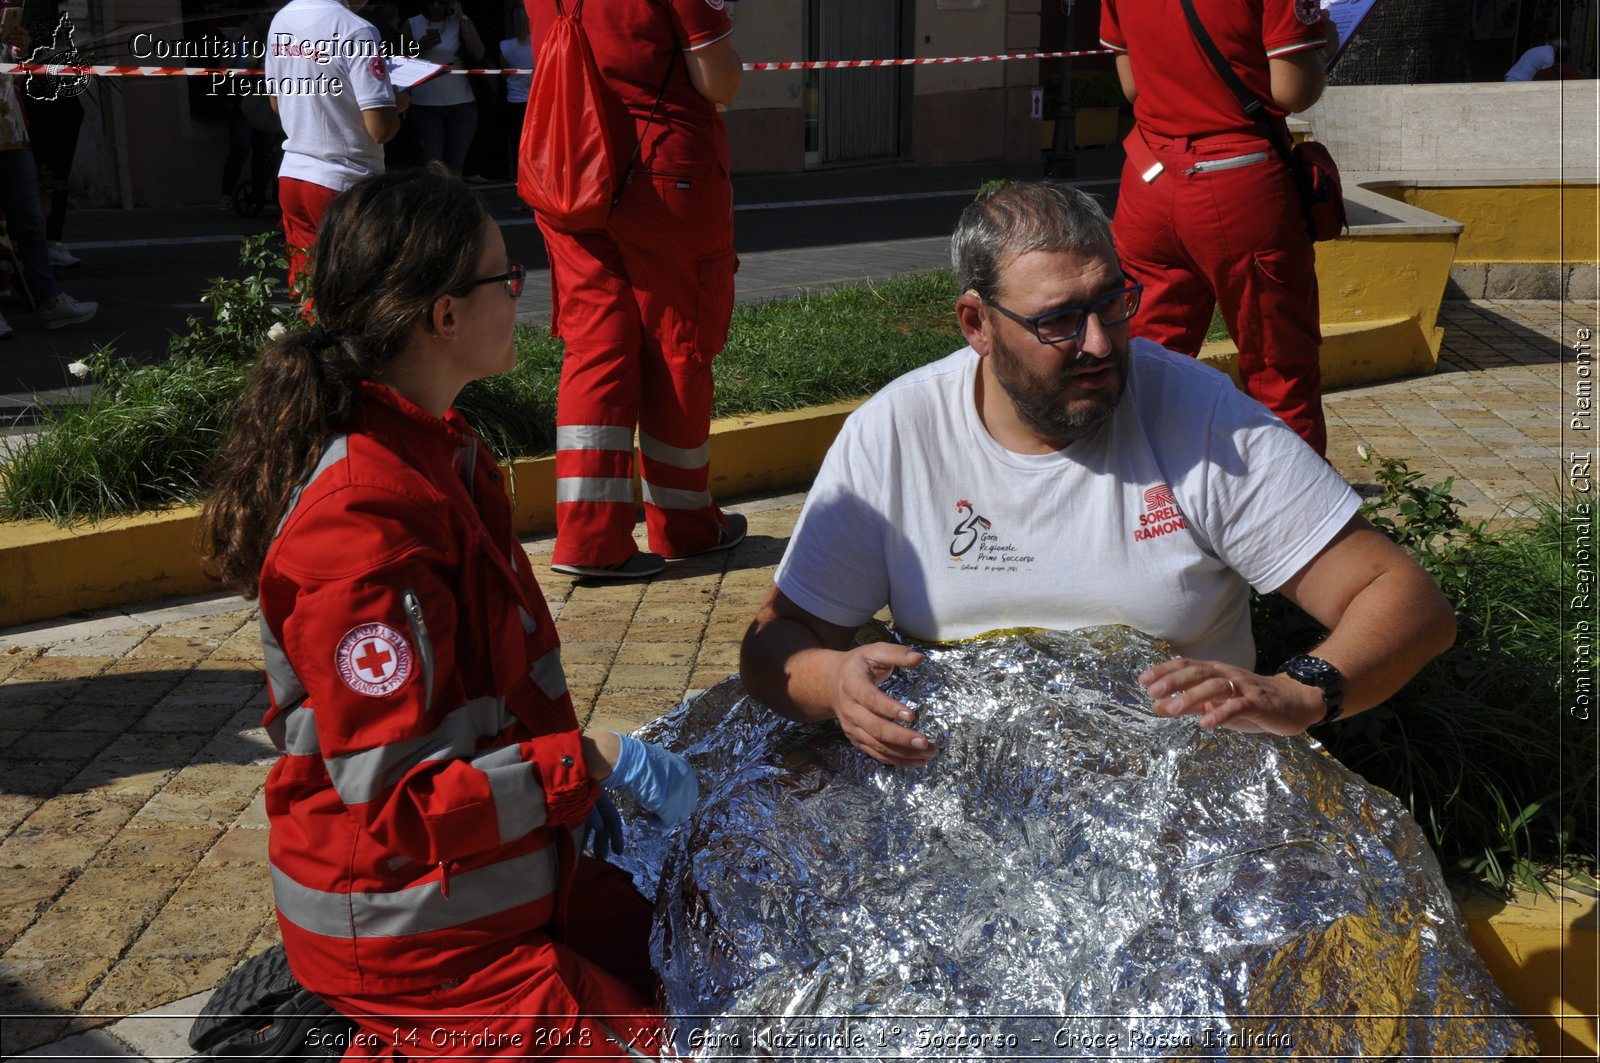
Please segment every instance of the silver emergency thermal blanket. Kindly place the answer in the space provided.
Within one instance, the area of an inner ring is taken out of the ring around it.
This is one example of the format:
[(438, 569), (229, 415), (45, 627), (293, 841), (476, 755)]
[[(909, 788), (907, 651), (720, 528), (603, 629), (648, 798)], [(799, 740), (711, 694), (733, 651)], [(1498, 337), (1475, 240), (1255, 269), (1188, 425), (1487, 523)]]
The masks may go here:
[(693, 819), (669, 835), (632, 823), (623, 863), (657, 905), (653, 954), (666, 986), (666, 1030), (684, 1057), (1053, 1058), (1502, 1057), (1536, 1050), (1472, 948), (1422, 832), (1396, 800), (1343, 768), (1310, 739), (1250, 735), (1154, 716), (1136, 676), (1168, 651), (1126, 627), (1067, 632), (1024, 632), (929, 650), (926, 664), (894, 676), (884, 689), (914, 709), (939, 756), (923, 769), (886, 768), (852, 747), (835, 725), (794, 725), (763, 708), (732, 678), (636, 733), (685, 754), (698, 771), (702, 797)]

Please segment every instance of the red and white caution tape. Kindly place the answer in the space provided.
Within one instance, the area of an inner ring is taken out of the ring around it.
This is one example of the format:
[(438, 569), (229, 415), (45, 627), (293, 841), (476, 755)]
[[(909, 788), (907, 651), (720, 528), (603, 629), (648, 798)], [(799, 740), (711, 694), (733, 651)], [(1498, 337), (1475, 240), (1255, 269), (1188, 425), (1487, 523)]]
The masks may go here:
[(935, 65), (1075, 57), (1116, 54), (1108, 49), (1092, 50), (1012, 53), (978, 56), (813, 61), (795, 62), (765, 62), (743, 63), (745, 71), (777, 71)]
[(105, 65), (73, 65), (16, 63), (8, 65), (0, 65), (0, 74), (33, 75), (44, 75), (64, 77), (85, 76), (130, 77), (150, 77), (236, 75), (257, 74), (262, 72), (232, 68), (133, 66)]
[[(742, 63), (745, 71), (787, 71), (939, 65), (1111, 55), (1110, 50), (1093, 50), (1012, 53), (979, 56), (768, 62)], [(123, 77), (224, 76), (256, 76), (264, 73), (262, 69), (101, 65), (69, 65), (15, 63), (0, 66), (0, 74), (27, 75)], [(532, 68), (474, 68), (450, 70), (446, 73), (504, 76), (533, 74)]]

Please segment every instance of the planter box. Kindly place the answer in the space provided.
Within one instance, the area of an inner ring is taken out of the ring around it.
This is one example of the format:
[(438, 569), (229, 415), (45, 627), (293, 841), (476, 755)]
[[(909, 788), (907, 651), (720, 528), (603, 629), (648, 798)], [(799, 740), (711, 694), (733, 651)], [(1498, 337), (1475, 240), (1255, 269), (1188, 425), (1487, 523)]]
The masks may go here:
[[(158, 512), (111, 518), (98, 524), (61, 528), (43, 521), (0, 522), (0, 630), (81, 611), (218, 591), (218, 585), (202, 571), (193, 546), (198, 524), (199, 507), (176, 507)], [(860, 402), (845, 402), (798, 411), (720, 419), (711, 426), (711, 493), (720, 499), (774, 489), (808, 486), (844, 420)], [(515, 530), (522, 536), (554, 531), (554, 458), (515, 461), (507, 470), (513, 496)]]
[[(1123, 109), (1114, 107), (1087, 107), (1074, 109), (1074, 148), (1101, 147), (1119, 143), (1127, 128), (1131, 128), (1131, 114), (1126, 116), (1126, 123)], [(1048, 151), (1053, 145), (1055, 119), (1051, 118), (1041, 122), (1041, 148)]]
[(1600, 962), (1600, 928), (1597, 924), (1596, 898), (1557, 887), (1554, 898), (1523, 892), (1508, 901), (1496, 897), (1472, 896), (1459, 900), (1471, 941), (1500, 987), (1533, 1029), (1545, 1056), (1559, 1058), (1597, 1058), (1596, 1014), (1600, 1011), (1600, 986), (1596, 986)]
[(1085, 107), (1074, 110), (1075, 128), (1075, 142), (1078, 147), (1109, 146), (1119, 141), (1121, 109), (1116, 107)]

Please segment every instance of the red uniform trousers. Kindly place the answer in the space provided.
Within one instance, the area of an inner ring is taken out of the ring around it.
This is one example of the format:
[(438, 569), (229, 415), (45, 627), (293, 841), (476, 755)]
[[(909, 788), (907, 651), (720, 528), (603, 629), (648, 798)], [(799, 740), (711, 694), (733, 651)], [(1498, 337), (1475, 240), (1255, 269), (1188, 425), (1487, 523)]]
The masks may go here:
[(733, 303), (732, 191), (726, 174), (714, 171), (692, 179), (637, 171), (625, 188), (605, 231), (564, 233), (539, 222), (549, 255), (553, 300), (552, 332), (566, 340), (557, 407), (557, 537), (552, 560), (558, 564), (609, 565), (625, 561), (634, 554), (632, 468), (634, 428), (638, 428), (649, 549), (668, 557), (683, 557), (716, 545), (726, 522), (709, 495), (709, 427), (713, 390), (711, 362), (724, 346)]
[[(1239, 350), (1239, 371), (1247, 393), (1269, 408), (1322, 455), (1326, 448), (1326, 430), (1321, 401), (1319, 304), (1313, 245), (1306, 231), (1295, 184), (1267, 141), (1251, 135), (1231, 134), (1193, 140), (1145, 135), (1164, 171), (1152, 182), (1142, 181), (1132, 160), (1125, 164), (1112, 230), (1125, 273), (1146, 286), (1140, 310), (1130, 323), (1132, 333), (1179, 352), (1197, 356), (1216, 305)], [(1189, 173), (1197, 162), (1235, 158), (1265, 152), (1264, 161), (1228, 168)]]
[[(464, 980), (422, 992), (375, 997), (323, 996), (339, 1013), (357, 1022), (361, 1032), (352, 1038), (343, 1058), (425, 1060), (455, 1057), (586, 1058), (628, 1058), (628, 1049), (654, 1059), (660, 1050), (659, 983), (650, 964), (648, 948), (652, 910), (626, 873), (603, 861), (581, 857), (571, 889), (566, 932), (558, 939), (536, 931), (508, 944), (505, 956)], [(426, 970), (427, 955), (417, 955), (418, 970)]]
[(289, 266), (288, 281), (291, 292), (297, 292), (298, 277), (305, 272), (310, 260), (309, 250), (314, 246), (322, 217), (339, 193), (335, 190), (315, 183), (289, 177), (280, 177), (278, 191), (282, 227), (286, 240)]

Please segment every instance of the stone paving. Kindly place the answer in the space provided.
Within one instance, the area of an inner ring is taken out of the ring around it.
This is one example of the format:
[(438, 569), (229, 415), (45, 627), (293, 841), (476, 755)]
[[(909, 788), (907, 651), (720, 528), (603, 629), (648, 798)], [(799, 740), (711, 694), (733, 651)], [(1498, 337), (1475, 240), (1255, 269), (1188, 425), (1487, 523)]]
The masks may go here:
[[(183, 1015), (241, 959), (276, 941), (265, 863), (265, 823), (260, 792), (273, 753), (258, 724), (265, 704), (254, 610), (238, 598), (213, 598), (0, 633), (0, 1016), (0, 1055), (34, 1050), (57, 1056), (160, 1056), (102, 1033), (50, 1044), (59, 1038), (163, 1005)], [(1430, 482), (1452, 475), (1471, 516), (1504, 518), (1526, 492), (1553, 492), (1561, 462), (1565, 385), (1561, 360), (1579, 325), (1596, 326), (1596, 303), (1456, 302), (1445, 306), (1446, 349), (1437, 374), (1329, 394), (1330, 458), (1352, 482), (1372, 479), (1355, 452), (1358, 443), (1407, 462)], [(769, 584), (804, 497), (794, 494), (736, 501), (729, 507), (750, 516), (750, 537), (734, 551), (675, 564), (647, 584), (587, 585), (549, 573), (549, 538), (526, 543), (563, 637), (563, 656), (580, 718), (591, 728), (629, 729), (735, 671), (742, 632)]]

